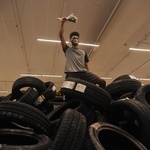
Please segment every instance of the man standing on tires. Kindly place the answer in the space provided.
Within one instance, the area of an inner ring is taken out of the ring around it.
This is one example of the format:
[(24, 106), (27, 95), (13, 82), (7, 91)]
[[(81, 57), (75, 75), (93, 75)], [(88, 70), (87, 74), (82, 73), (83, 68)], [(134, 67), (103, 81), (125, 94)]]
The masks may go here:
[(60, 38), (63, 51), (65, 53), (66, 59), (65, 69), (66, 77), (67, 78), (71, 77), (76, 78), (82, 79), (99, 85), (100, 87), (105, 88), (106, 84), (105, 80), (104, 80), (100, 78), (96, 75), (90, 72), (89, 71), (88, 63), (89, 61), (87, 54), (82, 50), (78, 47), (79, 41), (79, 33), (75, 31), (70, 34), (70, 41), (72, 46), (70, 47), (67, 45), (63, 34), (64, 32), (64, 24), (67, 22), (66, 18), (63, 18), (61, 22), (61, 26), (60, 30), (59, 35)]

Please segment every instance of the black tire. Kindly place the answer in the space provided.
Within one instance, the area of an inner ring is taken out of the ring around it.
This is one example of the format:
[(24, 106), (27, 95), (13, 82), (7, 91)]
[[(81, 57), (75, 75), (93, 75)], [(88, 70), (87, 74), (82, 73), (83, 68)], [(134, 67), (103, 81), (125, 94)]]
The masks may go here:
[(49, 99), (48, 101), (44, 101), (39, 105), (36, 107), (38, 109), (46, 115), (47, 115), (53, 111), (54, 110), (54, 106)]
[(130, 134), (124, 130), (114, 125), (108, 123), (96, 122), (91, 125), (88, 130), (88, 137), (84, 147), (84, 149), (89, 150), (148, 150), (145, 146)]
[(8, 101), (10, 99), (6, 96), (0, 96), (0, 102), (3, 101)]
[(21, 97), (16, 101), (18, 101), (28, 104), (34, 106), (34, 103), (37, 99), (39, 95), (37, 91), (33, 88), (29, 87), (25, 92), (26, 93), (23, 93)]
[(52, 140), (47, 136), (43, 134), (39, 134), (29, 131), (18, 129), (0, 129), (0, 135), (1, 147), (0, 149), (3, 150), (48, 150), (52, 144)]
[(55, 96), (55, 98), (53, 98), (53, 99), (48, 101), (48, 104), (50, 104), (54, 106), (54, 109), (66, 103), (66, 99), (65, 101), (63, 96)]
[[(144, 144), (149, 150), (150, 147), (150, 141), (149, 143), (150, 135), (150, 131), (149, 126), (150, 128), (150, 111), (149, 107), (142, 103), (136, 100), (132, 99), (123, 99), (116, 101), (111, 104), (110, 109), (107, 113), (107, 121), (110, 123), (120, 127), (125, 130), (131, 134)], [(131, 119), (129, 119), (129, 116), (131, 116)], [(126, 117), (127, 115), (127, 119)]]
[(137, 89), (141, 86), (141, 82), (135, 79), (127, 79), (125, 80), (119, 80), (111, 83), (106, 86), (105, 90), (110, 94), (112, 99), (116, 100), (120, 98), (120, 96), (129, 92), (133, 92), (136, 93)]
[[(61, 88), (61, 93), (62, 93), (66, 96), (82, 99), (84, 102), (94, 106), (97, 109), (102, 112), (106, 112), (107, 111), (109, 107), (111, 102), (111, 98), (108, 92), (92, 83), (79, 79), (73, 78), (67, 78), (65, 82), (63, 84)], [(68, 84), (72, 84), (70, 85), (68, 87)], [(70, 86), (72, 87), (69, 87)]]
[(51, 124), (46, 115), (34, 107), (24, 103), (16, 101), (7, 101), (5, 102), (0, 102), (0, 120), (2, 123), (6, 121), (7, 122), (15, 122), (23, 126), (27, 126), (33, 128), (36, 132), (41, 133), (48, 135), (51, 133)]
[(63, 104), (67, 101), (63, 99), (65, 98), (62, 96), (54, 96), (56, 97), (52, 99), (51, 102), (52, 104), (57, 105), (57, 104), (60, 105), (62, 103)]
[(123, 74), (125, 75), (122, 75), (113, 80), (113, 82), (120, 80), (131, 79), (136, 79), (136, 77), (132, 75), (128, 74)]
[(45, 100), (50, 100), (54, 98), (56, 94), (55, 91), (54, 91), (51, 89), (46, 89), (41, 95), (41, 96), (45, 102)]
[(119, 99), (130, 98), (128, 99), (133, 99), (135, 94), (135, 92), (130, 92), (126, 93), (122, 95), (121, 95)]
[(49, 82), (45, 82), (46, 89), (42, 94), (43, 99), (45, 100), (49, 100), (53, 99), (56, 95), (56, 88), (53, 82), (47, 81)]
[(17, 98), (21, 96), (22, 95), (21, 88), (27, 87), (31, 87), (36, 89), (39, 94), (41, 94), (46, 88), (44, 82), (39, 79), (34, 77), (29, 76), (27, 77), (22, 77), (18, 79), (13, 83), (12, 90), (13, 97)]
[(96, 121), (96, 114), (93, 108), (83, 102), (81, 102), (83, 101), (78, 99), (74, 99), (70, 101), (68, 101), (66, 102), (55, 109), (50, 113), (47, 116), (51, 123), (53, 127), (56, 125), (59, 120), (61, 116), (66, 110), (70, 108), (71, 109), (73, 109), (83, 114), (86, 118), (87, 126), (88, 126), (95, 121)]
[(54, 137), (52, 138), (53, 140), (52, 150), (80, 150), (82, 146), (86, 133), (86, 120), (84, 116), (84, 115), (77, 111), (72, 109), (67, 109), (63, 114), (61, 117), (61, 118), (56, 126), (55, 130), (54, 131), (55, 135), (53, 135)]
[(49, 88), (49, 89), (53, 89), (54, 92), (56, 89), (54, 82), (48, 81), (49, 82), (45, 82), (46, 89)]
[(7, 95), (7, 98), (10, 100), (14, 100), (16, 98), (14, 98), (12, 93), (11, 93)]
[(139, 88), (135, 94), (135, 99), (140, 101), (148, 106), (150, 106), (150, 84), (146, 84), (140, 87)]

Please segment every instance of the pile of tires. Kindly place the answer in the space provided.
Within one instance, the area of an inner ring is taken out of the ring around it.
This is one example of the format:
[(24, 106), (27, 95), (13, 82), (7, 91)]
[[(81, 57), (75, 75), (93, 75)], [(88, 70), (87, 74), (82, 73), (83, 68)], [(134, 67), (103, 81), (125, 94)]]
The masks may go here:
[(128, 149), (141, 150), (146, 150), (150, 149), (150, 145), (149, 140), (150, 136), (150, 132), (149, 128), (150, 124), (150, 85), (143, 85), (131, 75), (124, 75), (118, 77), (111, 83), (104, 88), (102, 88), (93, 83), (81, 79), (73, 78), (67, 78), (62, 84), (60, 91), (61, 95), (56, 95), (56, 88), (54, 83), (50, 81), (46, 82), (34, 77), (22, 77), (17, 79), (13, 84), (12, 91), (9, 95), (0, 97), (0, 137), (1, 149), (8, 150), (84, 150), (124, 150)]

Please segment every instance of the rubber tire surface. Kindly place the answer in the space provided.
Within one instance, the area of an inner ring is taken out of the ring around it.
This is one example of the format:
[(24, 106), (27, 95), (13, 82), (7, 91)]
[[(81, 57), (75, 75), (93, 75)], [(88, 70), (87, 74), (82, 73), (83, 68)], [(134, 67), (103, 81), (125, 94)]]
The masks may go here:
[(18, 78), (13, 84), (12, 89), (12, 91), (13, 97), (18, 98), (21, 94), (22, 96), (22, 93), (20, 89), (26, 87), (32, 87), (36, 89), (38, 91), (39, 95), (45, 90), (46, 90), (46, 88), (44, 82), (37, 78), (29, 76), (25, 77)]
[(141, 82), (135, 79), (127, 79), (125, 80), (119, 80), (111, 83), (106, 86), (105, 90), (110, 94), (112, 99), (116, 100), (120, 98), (120, 96), (127, 93), (132, 92), (136, 93), (137, 89), (141, 86)]
[(68, 101), (66, 102), (55, 109), (47, 115), (47, 116), (50, 121), (52, 125), (53, 126), (57, 125), (56, 124), (59, 120), (61, 116), (66, 110), (70, 108), (71, 109), (73, 109), (83, 114), (86, 118), (87, 126), (88, 126), (96, 120), (96, 114), (93, 108), (89, 106), (83, 102), (81, 102), (83, 101), (78, 99), (74, 99), (70, 101)]
[(88, 130), (88, 136), (84, 149), (89, 150), (148, 150), (145, 146), (134, 137), (130, 134), (124, 130), (114, 125), (108, 123), (96, 122), (91, 125)]
[(135, 94), (135, 99), (140, 101), (147, 105), (148, 106), (150, 106), (150, 84), (146, 84), (140, 87), (139, 88)]
[(22, 94), (22, 96), (17, 100), (19, 101), (30, 105), (34, 106), (34, 103), (37, 99), (39, 95), (37, 91), (30, 87), (25, 91), (26, 92)]
[[(123, 99), (116, 101), (112, 103), (108, 112), (107, 113), (107, 121), (112, 124), (113, 124), (122, 128), (131, 134), (144, 144), (147, 148), (150, 148), (150, 141), (149, 143), (150, 135), (150, 111), (149, 107), (139, 101), (132, 99), (126, 99), (122, 100)], [(124, 116), (125, 111), (126, 111), (132, 114), (133, 118), (132, 120), (128, 122), (128, 119), (124, 118), (125, 114)], [(126, 124), (122, 124), (122, 121), (127, 121)], [(136, 124), (134, 123), (137, 122)]]
[(29, 131), (18, 129), (0, 129), (0, 135), (1, 147), (0, 149), (3, 150), (48, 150), (52, 144), (52, 140), (47, 136), (43, 134), (39, 134)]
[(136, 77), (132, 75), (128, 74), (123, 74), (125, 75), (122, 75), (113, 80), (113, 82), (120, 80), (131, 79), (136, 79)]
[(0, 121), (2, 122), (6, 121), (15, 122), (21, 125), (27, 126), (33, 128), (36, 132), (41, 133), (48, 135), (50, 134), (51, 130), (51, 124), (46, 115), (39, 110), (34, 107), (24, 103), (15, 101), (8, 101), (4, 102), (0, 102)]
[(49, 100), (53, 99), (56, 95), (56, 88), (53, 82), (47, 81), (49, 82), (45, 82), (46, 90), (42, 93), (42, 97), (43, 96), (45, 100)]
[[(70, 97), (82, 99), (84, 102), (94, 106), (97, 109), (102, 112), (106, 112), (107, 111), (109, 107), (111, 102), (111, 98), (108, 92), (92, 83), (79, 79), (73, 78), (67, 78), (65, 82), (63, 84), (61, 88), (61, 93), (63, 93), (65, 95)], [(72, 86), (70, 89), (67, 84), (69, 83), (70, 84), (71, 82)]]
[(85, 138), (86, 132), (86, 117), (85, 119), (84, 115), (77, 111), (72, 109), (67, 109), (62, 115), (60, 120), (56, 126), (55, 130), (54, 131), (55, 134), (53, 138), (52, 137), (53, 141), (52, 150), (80, 150), (82, 146), (84, 138)]

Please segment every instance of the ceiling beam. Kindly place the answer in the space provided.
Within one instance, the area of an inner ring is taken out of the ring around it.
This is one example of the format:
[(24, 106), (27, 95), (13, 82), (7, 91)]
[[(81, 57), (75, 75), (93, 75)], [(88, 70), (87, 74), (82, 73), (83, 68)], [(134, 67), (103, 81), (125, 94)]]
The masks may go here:
[[(122, 0), (118, 0), (118, 1), (115, 6), (107, 20), (102, 29), (97, 38), (95, 42), (96, 45), (97, 43), (100, 39), (102, 35), (109, 23), (117, 9)], [(94, 49), (94, 47), (92, 47), (88, 55), (89, 56), (90, 56)]]
[(30, 68), (27, 56), (26, 48), (25, 45), (24, 38), (21, 25), (21, 19), (19, 18), (19, 14), (17, 2), (16, 0), (13, 0), (12, 3), (14, 13), (17, 25), (18, 30), (19, 32), (19, 36), (21, 43), (21, 47), (23, 54), (23, 55), (25, 59), (27, 68), (27, 72), (30, 72)]

